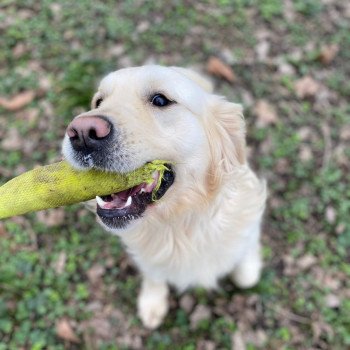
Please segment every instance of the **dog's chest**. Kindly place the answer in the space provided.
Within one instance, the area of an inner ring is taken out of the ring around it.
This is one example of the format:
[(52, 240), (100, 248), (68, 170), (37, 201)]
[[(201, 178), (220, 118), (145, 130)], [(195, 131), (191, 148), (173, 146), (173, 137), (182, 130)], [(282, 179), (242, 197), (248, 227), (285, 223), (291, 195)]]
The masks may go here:
[(218, 279), (232, 271), (235, 265), (241, 256), (243, 249), (243, 244), (232, 232), (229, 239), (223, 239), (221, 242), (220, 239), (214, 237), (208, 240), (203, 239), (193, 240), (191, 250), (186, 249), (180, 250), (178, 254), (173, 256), (174, 264), (170, 265), (168, 281), (182, 288), (197, 285), (209, 288), (215, 287)]
[(184, 289), (191, 286), (199, 285), (208, 288), (212, 288), (216, 286), (217, 279), (229, 273), (240, 258), (245, 247), (242, 233), (236, 232), (233, 229), (219, 232), (218, 227), (197, 225), (188, 228), (187, 232), (174, 230), (174, 228), (164, 227), (151, 235), (143, 235), (142, 241), (137, 242), (137, 245), (130, 250), (139, 268), (147, 275), (156, 279), (166, 280), (180, 289)]

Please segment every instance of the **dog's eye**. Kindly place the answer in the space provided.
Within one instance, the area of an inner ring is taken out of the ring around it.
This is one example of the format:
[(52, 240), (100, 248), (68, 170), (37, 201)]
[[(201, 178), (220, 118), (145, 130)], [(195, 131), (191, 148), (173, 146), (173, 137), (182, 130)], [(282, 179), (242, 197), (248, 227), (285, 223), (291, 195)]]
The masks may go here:
[(103, 102), (103, 98), (101, 97), (97, 99), (95, 103), (95, 108), (98, 108), (101, 104)]
[(155, 95), (151, 97), (151, 101), (152, 105), (159, 107), (164, 107), (170, 104), (173, 101), (171, 101), (166, 97), (162, 94), (155, 94)]

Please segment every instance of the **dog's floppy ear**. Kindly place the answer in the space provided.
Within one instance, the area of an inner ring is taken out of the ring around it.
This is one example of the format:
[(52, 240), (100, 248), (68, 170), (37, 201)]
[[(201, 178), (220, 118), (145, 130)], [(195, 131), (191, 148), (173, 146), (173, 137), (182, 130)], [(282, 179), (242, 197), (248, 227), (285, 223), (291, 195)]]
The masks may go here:
[(211, 112), (206, 121), (207, 124), (205, 128), (207, 133), (211, 156), (211, 160), (209, 172), (211, 179), (210, 181), (212, 186), (234, 171), (236, 167), (243, 166), (246, 162), (245, 124), (243, 114), (243, 110), (241, 105), (229, 102), (223, 98), (218, 96), (212, 96), (213, 98), (211, 105)]

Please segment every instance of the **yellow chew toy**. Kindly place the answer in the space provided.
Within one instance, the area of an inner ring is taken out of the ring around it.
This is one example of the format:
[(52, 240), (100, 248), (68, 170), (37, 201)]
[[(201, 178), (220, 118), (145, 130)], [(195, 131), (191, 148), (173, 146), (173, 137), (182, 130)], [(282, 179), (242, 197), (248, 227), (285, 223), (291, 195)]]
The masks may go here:
[(0, 219), (23, 214), (30, 212), (82, 202), (95, 198), (97, 196), (102, 196), (122, 191), (130, 188), (142, 183), (152, 183), (153, 180), (152, 175), (155, 170), (160, 172), (159, 180), (154, 192), (158, 190), (162, 178), (165, 170), (167, 169), (163, 161), (156, 160), (132, 172), (125, 174), (105, 172), (96, 170), (80, 171), (74, 169), (65, 161), (60, 162), (50, 165), (37, 168), (20, 175), (0, 187)]

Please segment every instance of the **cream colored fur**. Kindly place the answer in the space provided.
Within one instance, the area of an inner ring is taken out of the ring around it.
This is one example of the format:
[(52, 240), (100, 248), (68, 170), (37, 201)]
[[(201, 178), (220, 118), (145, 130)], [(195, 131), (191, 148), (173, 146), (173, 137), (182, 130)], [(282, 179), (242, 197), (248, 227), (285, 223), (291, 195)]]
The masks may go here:
[[(164, 159), (173, 163), (176, 180), (160, 201), (147, 209), (143, 217), (137, 220), (124, 230), (111, 230), (120, 237), (144, 277), (138, 301), (138, 314), (147, 328), (157, 328), (168, 311), (168, 285), (173, 285), (181, 291), (196, 285), (211, 289), (217, 286), (218, 279), (228, 274), (239, 287), (249, 288), (258, 282), (262, 265), (260, 255), (260, 225), (266, 201), (266, 184), (258, 179), (247, 163), (245, 148), (245, 127), (241, 106), (227, 101), (223, 98), (212, 94), (212, 85), (196, 73), (181, 68), (153, 66), (145, 66), (136, 68), (124, 69), (110, 74), (103, 79), (93, 102), (100, 97), (105, 98), (100, 107), (84, 114), (89, 115), (103, 114), (109, 117), (123, 136), (122, 152), (129, 157), (129, 163), (116, 166), (116, 171), (130, 171), (153, 159)], [(158, 91), (177, 102), (173, 105), (159, 109), (149, 104), (149, 95)], [(64, 156), (73, 162), (67, 135), (63, 147)]]

